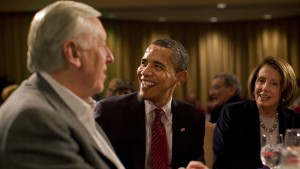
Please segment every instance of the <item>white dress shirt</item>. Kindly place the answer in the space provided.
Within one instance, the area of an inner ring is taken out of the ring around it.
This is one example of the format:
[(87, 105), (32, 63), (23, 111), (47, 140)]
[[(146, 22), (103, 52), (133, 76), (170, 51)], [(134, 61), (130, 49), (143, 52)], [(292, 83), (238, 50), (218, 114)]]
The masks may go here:
[[(156, 107), (157, 108), (153, 103), (147, 100), (145, 100), (145, 109), (146, 117), (145, 115), (146, 125), (146, 150), (145, 169), (152, 169), (152, 162), (151, 149), (152, 129), (152, 125), (154, 121), (155, 117), (155, 112), (153, 111)], [(173, 136), (172, 127), (172, 116), (171, 109), (172, 97), (170, 100), (165, 106), (161, 107), (164, 111), (165, 113), (162, 117), (161, 119), (165, 127), (166, 131), (167, 140), (168, 148), (168, 158), (169, 168), (172, 169), (172, 165), (171, 167), (172, 161), (172, 134)]]

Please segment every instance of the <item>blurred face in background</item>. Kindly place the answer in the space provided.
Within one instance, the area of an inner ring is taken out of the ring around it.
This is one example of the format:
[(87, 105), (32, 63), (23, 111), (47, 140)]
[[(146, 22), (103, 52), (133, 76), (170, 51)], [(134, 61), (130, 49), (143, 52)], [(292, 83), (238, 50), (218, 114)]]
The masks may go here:
[(120, 82), (121, 84), (122, 82), (122, 80), (117, 78), (113, 78), (113, 80), (112, 78), (110, 82), (109, 82), (105, 96), (106, 97), (110, 97), (115, 95), (114, 93), (116, 89), (116, 88)]
[(218, 78), (214, 78), (212, 81), (210, 89), (209, 94), (211, 101), (211, 105), (214, 106), (220, 106), (224, 104), (235, 94), (236, 90), (234, 86), (226, 86), (224, 82), (224, 79), (220, 77), (216, 77)]

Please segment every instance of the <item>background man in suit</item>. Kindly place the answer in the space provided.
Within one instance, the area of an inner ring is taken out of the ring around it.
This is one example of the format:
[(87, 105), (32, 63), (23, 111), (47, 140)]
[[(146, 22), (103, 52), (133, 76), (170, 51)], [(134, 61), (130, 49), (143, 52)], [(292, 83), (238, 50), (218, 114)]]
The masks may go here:
[(95, 102), (91, 99), (92, 95), (102, 91), (105, 78), (106, 64), (113, 62), (113, 56), (106, 45), (106, 32), (98, 18), (101, 14), (91, 7), (84, 4), (70, 1), (58, 1), (49, 5), (37, 13), (32, 20), (28, 36), (28, 58), (27, 62), (29, 70), (33, 73), (29, 79), (23, 82), (21, 86), (10, 96), (0, 109), (0, 169), (43, 169), (47, 168), (56, 169), (84, 169), (125, 168), (114, 152), (103, 131), (95, 124), (93, 116)]
[(216, 123), (220, 115), (221, 111), (224, 106), (224, 105), (235, 102), (241, 101), (243, 99), (240, 97), (241, 91), (241, 87), (240, 83), (236, 77), (233, 74), (222, 72), (215, 75), (211, 83), (210, 92), (209, 90), (210, 102), (208, 108), (208, 115), (210, 115), (210, 122), (212, 123)]
[(198, 160), (204, 162), (204, 156), (203, 143), (205, 128), (205, 117), (194, 106), (175, 99), (172, 96), (177, 85), (180, 85), (186, 81), (188, 74), (187, 70), (188, 64), (188, 54), (184, 47), (179, 43), (170, 39), (159, 39), (150, 44), (141, 60), (141, 63), (137, 70), (138, 79), (140, 84), (139, 92), (120, 96), (112, 97), (101, 100), (97, 103), (96, 112), (99, 116), (96, 120), (102, 127), (110, 140), (124, 166), (129, 169), (153, 168), (151, 149), (152, 126), (155, 116), (153, 110), (156, 108), (162, 108), (165, 112), (161, 119), (163, 123), (166, 133), (167, 141), (167, 168), (173, 168), (184, 167), (190, 164), (195, 165), (187, 167), (206, 168), (201, 162), (194, 162), (188, 163), (192, 160)]

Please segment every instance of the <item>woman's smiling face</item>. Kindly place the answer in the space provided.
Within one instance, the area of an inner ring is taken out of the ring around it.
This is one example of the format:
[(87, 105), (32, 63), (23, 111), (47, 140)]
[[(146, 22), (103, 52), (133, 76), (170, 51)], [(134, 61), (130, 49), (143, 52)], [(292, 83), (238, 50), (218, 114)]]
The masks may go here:
[(281, 78), (282, 78), (280, 74), (277, 70), (273, 68), (269, 65), (264, 65), (260, 70), (257, 77), (255, 84), (255, 91), (254, 89), (255, 99), (258, 107), (264, 109), (277, 109), (277, 107), (280, 101), (281, 93)]

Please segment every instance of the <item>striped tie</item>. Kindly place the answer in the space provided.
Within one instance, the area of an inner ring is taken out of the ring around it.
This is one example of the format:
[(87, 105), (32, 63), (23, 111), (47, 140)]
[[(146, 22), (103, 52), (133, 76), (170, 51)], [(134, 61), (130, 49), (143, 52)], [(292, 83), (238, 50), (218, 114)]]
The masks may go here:
[(164, 125), (161, 120), (161, 118), (164, 113), (163, 109), (157, 108), (155, 110), (154, 108), (155, 115), (155, 119), (153, 123), (152, 130), (152, 149), (151, 147), (152, 153), (152, 163), (153, 169), (168, 169), (168, 149), (167, 142), (166, 133)]

